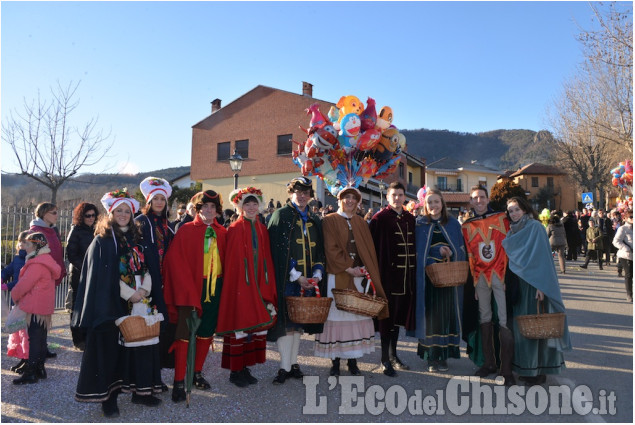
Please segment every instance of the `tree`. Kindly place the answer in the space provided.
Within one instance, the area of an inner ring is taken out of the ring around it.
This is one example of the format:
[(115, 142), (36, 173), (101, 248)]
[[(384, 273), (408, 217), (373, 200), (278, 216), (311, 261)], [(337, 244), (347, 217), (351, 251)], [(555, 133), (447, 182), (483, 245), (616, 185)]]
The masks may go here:
[(583, 30), (577, 37), (582, 44), (586, 58), (582, 69), (588, 76), (586, 93), (594, 97), (594, 103), (602, 106), (603, 114), (589, 113), (586, 117), (596, 137), (607, 142), (628, 150), (632, 157), (633, 149), (633, 85), (632, 81), (633, 65), (633, 28), (632, 5), (619, 2), (608, 3), (589, 3), (599, 28), (592, 30)]
[(185, 188), (180, 188), (175, 185), (172, 192), (171, 201), (173, 203), (175, 202), (187, 204), (194, 195), (202, 190), (202, 183), (198, 182), (193, 186)]
[(6, 123), (2, 127), (2, 139), (11, 146), (22, 174), (28, 176), (51, 190), (51, 202), (56, 203), (58, 190), (66, 181), (77, 174), (82, 168), (96, 164), (105, 157), (112, 144), (107, 144), (108, 135), (97, 129), (97, 118), (92, 118), (81, 127), (77, 127), (72, 124), (71, 117), (80, 102), (74, 99), (79, 83), (71, 83), (66, 87), (62, 87), (58, 81), (57, 87), (51, 89), (52, 98), (48, 100), (41, 99), (39, 93), (37, 99), (29, 103), (25, 99), (22, 112), (12, 111)]
[(610, 186), (610, 170), (613, 164), (633, 155), (632, 136), (633, 119), (632, 110), (633, 99), (632, 78), (632, 9), (628, 6), (621, 11), (622, 3), (590, 3), (598, 25), (595, 30), (583, 30), (578, 37), (585, 51), (585, 60), (576, 75), (564, 83), (562, 92), (553, 104), (553, 110), (548, 113), (555, 138), (554, 149), (558, 163), (583, 190), (599, 193), (600, 206), (604, 204), (605, 192)]
[(507, 200), (515, 196), (527, 199), (525, 191), (522, 187), (511, 180), (506, 180), (495, 183), (492, 187), (490, 194), (490, 206), (496, 211), (505, 211)]

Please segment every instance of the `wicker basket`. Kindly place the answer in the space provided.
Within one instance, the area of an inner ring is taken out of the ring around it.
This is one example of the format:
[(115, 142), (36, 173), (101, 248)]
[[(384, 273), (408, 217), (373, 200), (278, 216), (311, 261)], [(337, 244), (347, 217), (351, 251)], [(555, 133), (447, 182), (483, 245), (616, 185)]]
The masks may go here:
[(544, 305), (537, 300), (537, 308), (538, 314), (517, 316), (515, 320), (518, 326), (520, 332), (525, 338), (532, 339), (540, 339), (559, 338), (563, 336), (564, 332), (565, 313), (544, 313)]
[(336, 306), (340, 310), (371, 317), (376, 317), (383, 308), (387, 305), (387, 301), (383, 298), (377, 296), (373, 285), (373, 295), (364, 294), (354, 290), (346, 289), (333, 289), (332, 291)]
[(152, 325), (148, 326), (143, 316), (129, 316), (119, 324), (119, 328), (126, 342), (137, 342), (147, 340), (159, 336), (160, 328), (160, 322), (158, 321)]
[(291, 321), (300, 324), (319, 324), (324, 323), (327, 319), (330, 307), (333, 300), (332, 298), (318, 297), (287, 296), (286, 298), (288, 315)]
[(425, 270), (433, 286), (441, 288), (446, 287), (452, 287), (464, 285), (467, 281), (469, 268), (469, 262), (465, 261), (457, 261), (449, 262), (446, 257), (446, 261), (432, 264), (426, 266)]

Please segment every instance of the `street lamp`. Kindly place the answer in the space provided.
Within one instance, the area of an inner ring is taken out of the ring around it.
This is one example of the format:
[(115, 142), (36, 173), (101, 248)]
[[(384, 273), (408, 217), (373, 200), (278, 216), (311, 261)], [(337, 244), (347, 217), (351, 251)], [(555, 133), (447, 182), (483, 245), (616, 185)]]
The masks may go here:
[(383, 192), (386, 188), (386, 186), (383, 181), (382, 179), (378, 185), (378, 186), (380, 193), (380, 197), (381, 207), (379, 208), (383, 208), (383, 201), (384, 199)]
[(236, 149), (234, 149), (233, 155), (229, 157), (229, 162), (231, 170), (234, 172), (234, 189), (236, 190), (238, 187), (238, 174), (241, 170), (243, 161), (243, 159), (240, 154), (237, 153)]

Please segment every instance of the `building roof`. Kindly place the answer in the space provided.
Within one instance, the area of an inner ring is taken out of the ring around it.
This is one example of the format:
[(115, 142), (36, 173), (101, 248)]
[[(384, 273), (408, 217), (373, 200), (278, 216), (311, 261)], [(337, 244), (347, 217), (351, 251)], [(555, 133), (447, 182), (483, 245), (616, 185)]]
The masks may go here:
[(252, 89), (230, 102), (226, 105), (221, 107), (220, 109), (193, 125), (193, 128), (209, 129), (216, 123), (228, 118), (245, 104), (238, 101), (251, 95), (256, 92), (263, 92), (264, 94), (276, 92), (286, 93), (295, 96), (307, 98), (327, 103), (334, 105), (334, 103), (301, 94), (262, 85), (258, 85)]
[(537, 175), (566, 175), (566, 173), (554, 166), (538, 163), (532, 163), (525, 166), (510, 175), (509, 177), (516, 177), (522, 175), (530, 175), (528, 174)]
[(469, 203), (470, 199), (470, 195), (467, 193), (450, 193), (444, 192), (443, 195), (443, 199), (445, 200), (446, 204), (451, 203), (463, 203), (465, 204)]

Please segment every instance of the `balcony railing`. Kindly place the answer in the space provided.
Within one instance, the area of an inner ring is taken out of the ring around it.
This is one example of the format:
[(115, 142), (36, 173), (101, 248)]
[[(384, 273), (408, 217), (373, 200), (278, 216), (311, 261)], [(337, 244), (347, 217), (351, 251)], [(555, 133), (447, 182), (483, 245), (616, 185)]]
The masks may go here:
[(434, 188), (443, 192), (464, 192), (463, 187), (463, 185), (451, 184), (447, 184), (443, 185), (435, 185)]

